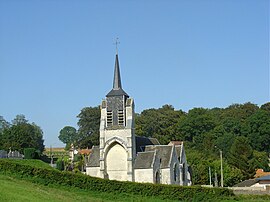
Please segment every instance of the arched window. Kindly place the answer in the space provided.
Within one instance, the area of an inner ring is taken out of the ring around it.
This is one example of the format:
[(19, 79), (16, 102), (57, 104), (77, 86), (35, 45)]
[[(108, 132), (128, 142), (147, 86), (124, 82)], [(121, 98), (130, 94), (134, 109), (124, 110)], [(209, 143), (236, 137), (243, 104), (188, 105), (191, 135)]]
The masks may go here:
[(183, 163), (182, 172), (182, 178), (183, 182), (185, 182), (186, 174), (185, 163)]
[(177, 164), (175, 164), (173, 170), (174, 180), (176, 183), (178, 176), (178, 171)]
[(160, 183), (160, 174), (159, 169), (157, 172), (156, 170), (155, 177), (155, 183), (158, 184)]

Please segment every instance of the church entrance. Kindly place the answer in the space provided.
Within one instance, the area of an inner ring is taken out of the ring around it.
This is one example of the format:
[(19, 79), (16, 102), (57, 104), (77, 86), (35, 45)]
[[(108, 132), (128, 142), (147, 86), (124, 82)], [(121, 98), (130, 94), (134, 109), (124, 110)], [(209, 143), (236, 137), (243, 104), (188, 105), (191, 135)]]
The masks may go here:
[(113, 143), (109, 149), (107, 153), (105, 161), (106, 165), (106, 172), (108, 176), (109, 179), (116, 180), (126, 181), (127, 179), (127, 152), (124, 148), (123, 146), (122, 146), (118, 143)]

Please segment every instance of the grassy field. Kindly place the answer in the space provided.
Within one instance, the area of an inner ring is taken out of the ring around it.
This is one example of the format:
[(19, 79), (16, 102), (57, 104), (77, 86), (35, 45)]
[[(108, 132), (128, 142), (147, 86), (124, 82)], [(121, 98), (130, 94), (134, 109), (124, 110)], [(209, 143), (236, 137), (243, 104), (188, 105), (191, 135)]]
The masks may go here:
[[(91, 191), (86, 191), (78, 189), (63, 187), (60, 186), (56, 187), (51, 187), (37, 184), (29, 182), (24, 180), (18, 179), (8, 176), (0, 175), (0, 201), (3, 202), (7, 201), (8, 202), (21, 202), (25, 201), (30, 202), (49, 201), (56, 202), (61, 202), (66, 201), (64, 202), (85, 201), (93, 202), (110, 201), (127, 201), (158, 202), (165, 201), (157, 198), (125, 195), (124, 194), (118, 195), (107, 193), (102, 193)], [(168, 202), (172, 202), (172, 200), (167, 200)]]
[[(161, 201), (173, 202), (173, 200), (162, 200), (158, 198), (150, 197), (133, 196), (125, 194), (117, 195), (109, 193), (103, 193), (92, 191), (87, 191), (74, 188), (60, 186), (56, 187), (46, 186), (29, 182), (30, 181), (23, 180), (8, 176), (0, 174), (0, 201), (3, 202), (40, 202), (44, 201), (59, 202), (66, 202), (83, 201), (100, 202), (102, 201), (107, 202), (111, 201), (120, 202), (138, 201), (145, 202), (163, 202)], [(227, 198), (220, 201), (225, 202), (231, 202), (235, 201), (244, 202), (265, 202), (270, 200), (270, 196), (241, 196), (233, 198)]]
[[(120, 193), (115, 194), (108, 192), (100, 192), (93, 190), (84, 190), (79, 188), (75, 188), (70, 186), (60, 185), (53, 183), (46, 186), (44, 185), (31, 182), (35, 177), (31, 178), (26, 178), (22, 179), (21, 175), (14, 173), (2, 172), (0, 175), (0, 201), (16, 201), (34, 201), (75, 201), (119, 201), (143, 201), (152, 202), (167, 201), (169, 202), (174, 200), (163, 200), (157, 197), (153, 197)], [(263, 202), (270, 201), (270, 195), (265, 196), (224, 196), (221, 198), (217, 198), (213, 201), (218, 202), (216, 201), (229, 202), (235, 201), (248, 202)], [(52, 169), (49, 164), (47, 164), (39, 160), (15, 160), (1, 159), (1, 161), (11, 161), (19, 165), (27, 165), (32, 167)], [(193, 202), (200, 201), (209, 201), (204, 199), (200, 197), (201, 192), (197, 192), (194, 196), (192, 200)]]

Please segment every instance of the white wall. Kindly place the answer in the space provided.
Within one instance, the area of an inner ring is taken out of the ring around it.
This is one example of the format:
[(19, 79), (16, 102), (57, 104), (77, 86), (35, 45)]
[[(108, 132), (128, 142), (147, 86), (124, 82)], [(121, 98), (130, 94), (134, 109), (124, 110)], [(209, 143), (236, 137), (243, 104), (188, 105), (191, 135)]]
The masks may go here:
[(170, 177), (171, 173), (170, 172), (170, 168), (164, 168), (166, 169), (162, 169), (160, 170), (161, 176), (161, 184), (171, 184)]
[(101, 177), (100, 171), (100, 167), (86, 167), (86, 174), (94, 177)]
[(154, 181), (153, 176), (153, 170), (152, 168), (150, 169), (136, 169), (134, 170), (135, 174), (135, 181), (137, 182), (148, 183), (146, 182), (151, 183), (155, 182)]

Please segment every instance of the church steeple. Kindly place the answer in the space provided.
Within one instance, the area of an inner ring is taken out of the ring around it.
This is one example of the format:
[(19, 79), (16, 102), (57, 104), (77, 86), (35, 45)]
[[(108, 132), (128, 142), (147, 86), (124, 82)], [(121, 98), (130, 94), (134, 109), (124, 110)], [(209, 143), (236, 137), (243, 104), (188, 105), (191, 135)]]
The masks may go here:
[(114, 74), (113, 89), (117, 90), (121, 88), (122, 88), (121, 82), (120, 71), (119, 67), (118, 54), (116, 54), (115, 65)]
[(117, 96), (124, 96), (122, 95), (129, 97), (127, 93), (122, 89), (121, 79), (120, 72), (118, 56), (118, 54), (116, 54), (115, 62), (114, 75), (113, 84), (113, 88), (106, 96), (106, 97)]

